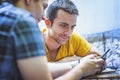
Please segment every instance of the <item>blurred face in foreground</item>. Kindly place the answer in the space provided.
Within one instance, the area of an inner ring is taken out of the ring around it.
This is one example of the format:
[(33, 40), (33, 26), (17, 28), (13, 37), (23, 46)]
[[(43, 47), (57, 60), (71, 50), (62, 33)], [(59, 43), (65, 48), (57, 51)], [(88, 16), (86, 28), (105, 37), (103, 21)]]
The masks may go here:
[(37, 21), (38, 22), (39, 22), (43, 19), (44, 15), (44, 10), (47, 8), (48, 4), (48, 0), (31, 0), (30, 9), (30, 11), (33, 15)]

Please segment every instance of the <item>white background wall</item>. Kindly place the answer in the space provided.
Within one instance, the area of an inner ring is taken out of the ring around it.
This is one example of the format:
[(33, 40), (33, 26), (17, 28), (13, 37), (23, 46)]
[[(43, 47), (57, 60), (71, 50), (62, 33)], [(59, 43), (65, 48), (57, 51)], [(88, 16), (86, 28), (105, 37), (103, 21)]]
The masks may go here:
[[(75, 31), (76, 31), (80, 34), (89, 34), (94, 33), (101, 32), (114, 29), (119, 28), (120, 28), (120, 0), (72, 0), (76, 5), (79, 11), (80, 15), (78, 16), (77, 25), (75, 29)], [(45, 26), (43, 22), (38, 25), (42, 26)], [(49, 0), (49, 4), (53, 1), (55, 0)]]

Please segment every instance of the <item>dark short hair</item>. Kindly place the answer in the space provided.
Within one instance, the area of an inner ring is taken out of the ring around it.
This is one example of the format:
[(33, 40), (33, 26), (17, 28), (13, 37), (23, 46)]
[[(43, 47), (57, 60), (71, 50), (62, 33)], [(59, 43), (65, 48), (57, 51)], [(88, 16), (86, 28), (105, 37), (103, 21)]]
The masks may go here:
[(58, 10), (60, 10), (60, 9), (65, 11), (66, 12), (70, 14), (76, 15), (80, 15), (79, 14), (78, 10), (76, 6), (72, 1), (68, 0), (57, 0), (55, 1), (51, 4), (49, 6), (46, 12), (46, 16), (51, 22), (51, 26), (53, 23), (53, 22), (57, 15)]

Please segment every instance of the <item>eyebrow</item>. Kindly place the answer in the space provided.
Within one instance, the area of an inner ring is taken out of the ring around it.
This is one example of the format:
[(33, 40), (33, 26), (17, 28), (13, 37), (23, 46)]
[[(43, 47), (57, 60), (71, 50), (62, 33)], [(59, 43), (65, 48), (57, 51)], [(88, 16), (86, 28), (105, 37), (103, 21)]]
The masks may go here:
[[(58, 22), (66, 25), (70, 25), (64, 22)], [(77, 26), (75, 25), (77, 24), (73, 25), (71, 26)]]

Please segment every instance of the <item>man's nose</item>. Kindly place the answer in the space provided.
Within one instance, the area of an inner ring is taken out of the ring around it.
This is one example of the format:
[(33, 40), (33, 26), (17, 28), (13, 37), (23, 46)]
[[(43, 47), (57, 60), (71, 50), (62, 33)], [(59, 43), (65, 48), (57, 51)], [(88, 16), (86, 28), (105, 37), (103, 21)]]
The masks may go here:
[(70, 35), (72, 33), (72, 29), (70, 27), (66, 29), (65, 28), (64, 34)]

